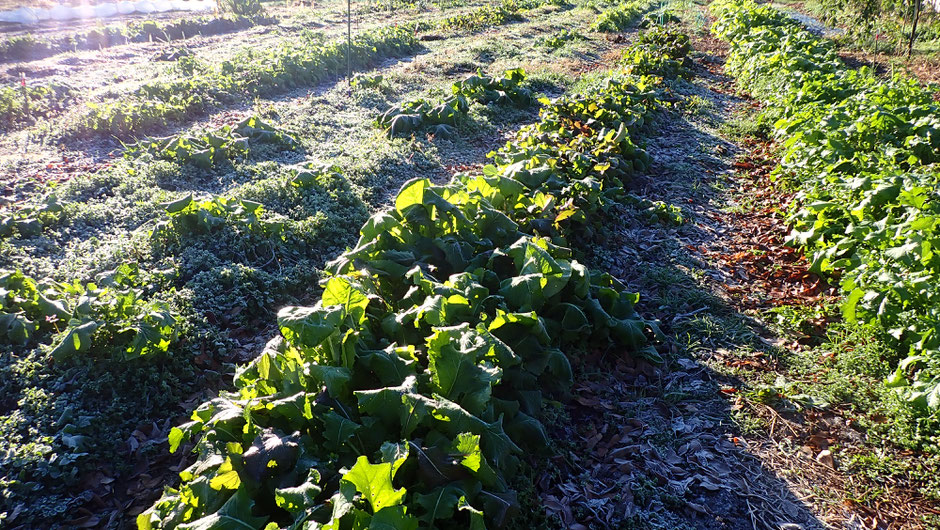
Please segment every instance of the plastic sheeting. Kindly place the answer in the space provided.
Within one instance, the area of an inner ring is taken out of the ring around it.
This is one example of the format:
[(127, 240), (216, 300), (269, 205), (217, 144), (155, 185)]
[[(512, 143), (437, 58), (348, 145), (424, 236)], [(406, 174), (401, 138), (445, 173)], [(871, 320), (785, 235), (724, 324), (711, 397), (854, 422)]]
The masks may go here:
[(215, 9), (217, 3), (213, 0), (141, 0), (136, 2), (126, 1), (93, 5), (71, 6), (60, 5), (49, 9), (42, 9), (23, 7), (13, 10), (0, 12), (0, 22), (27, 24), (35, 24), (45, 21), (64, 21), (82, 19), (107, 18), (119, 15), (160, 13), (172, 11), (209, 11)]

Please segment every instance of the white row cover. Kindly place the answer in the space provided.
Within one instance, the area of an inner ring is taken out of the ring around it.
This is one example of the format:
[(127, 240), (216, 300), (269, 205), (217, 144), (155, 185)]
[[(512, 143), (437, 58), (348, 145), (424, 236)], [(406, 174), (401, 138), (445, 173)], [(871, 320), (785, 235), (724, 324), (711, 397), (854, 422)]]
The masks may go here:
[(94, 5), (85, 5), (74, 7), (61, 5), (48, 9), (42, 9), (23, 7), (13, 10), (0, 12), (0, 22), (7, 22), (25, 24), (34, 24), (44, 21), (64, 21), (78, 19), (104, 18), (135, 13), (144, 14), (174, 11), (209, 11), (215, 9), (216, 5), (215, 0), (143, 0), (135, 2), (124, 1)]

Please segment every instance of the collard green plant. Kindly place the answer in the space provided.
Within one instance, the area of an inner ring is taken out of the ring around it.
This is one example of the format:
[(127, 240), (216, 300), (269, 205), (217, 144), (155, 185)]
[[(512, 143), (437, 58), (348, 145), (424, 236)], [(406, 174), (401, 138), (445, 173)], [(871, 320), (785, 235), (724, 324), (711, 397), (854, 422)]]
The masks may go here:
[(638, 26), (643, 29), (653, 28), (678, 23), (682, 20), (667, 8), (663, 8), (645, 15), (644, 16)]
[(656, 26), (651, 29), (641, 32), (634, 43), (624, 50), (620, 62), (629, 73), (636, 75), (653, 75), (667, 78), (686, 77), (690, 75), (688, 68), (690, 62), (688, 58), (691, 48), (688, 36), (677, 31), (661, 26)]
[(216, 132), (206, 132), (200, 135), (182, 135), (148, 140), (129, 147), (125, 152), (125, 157), (138, 157), (145, 153), (157, 158), (185, 163), (191, 163), (201, 168), (208, 168), (221, 163), (247, 157), (252, 144), (266, 143), (280, 145), (288, 149), (297, 149), (300, 143), (291, 135), (279, 130), (255, 117), (249, 117), (232, 126), (225, 126)]
[(40, 235), (45, 227), (53, 224), (61, 218), (63, 207), (59, 202), (55, 194), (48, 194), (40, 204), (22, 207), (14, 212), (0, 217), (0, 238), (13, 236), (24, 237), (31, 237)]
[(550, 36), (544, 37), (537, 40), (537, 45), (553, 49), (558, 49), (570, 42), (584, 40), (585, 38), (582, 34), (570, 30), (564, 29)]
[(385, 129), (389, 137), (401, 134), (408, 134), (424, 127), (433, 127), (434, 135), (448, 138), (456, 136), (456, 127), (468, 112), (472, 101), (482, 104), (513, 104), (519, 106), (527, 106), (534, 102), (534, 98), (529, 90), (520, 86), (525, 79), (525, 72), (521, 69), (510, 69), (501, 76), (487, 76), (480, 72), (452, 85), (452, 94), (439, 101), (431, 101), (421, 98), (411, 100), (389, 108), (377, 121), (377, 125)]
[(0, 275), (0, 343), (22, 346), (37, 342), (50, 343), (50, 355), (55, 362), (91, 350), (93, 343), (102, 346), (95, 351), (111, 351), (116, 358), (128, 359), (159, 352), (166, 352), (176, 335), (176, 320), (165, 304), (147, 299), (146, 290), (142, 287), (147, 281), (136, 266), (124, 265), (113, 271), (100, 275), (96, 282), (82, 283), (77, 281), (70, 284), (34, 280), (17, 271), (3, 271)]

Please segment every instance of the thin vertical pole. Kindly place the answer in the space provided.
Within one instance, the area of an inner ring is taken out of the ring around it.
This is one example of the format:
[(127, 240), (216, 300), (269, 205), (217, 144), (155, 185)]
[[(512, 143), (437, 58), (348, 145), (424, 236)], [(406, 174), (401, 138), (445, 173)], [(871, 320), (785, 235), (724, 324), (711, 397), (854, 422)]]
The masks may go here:
[[(27, 85), (27, 81), (25, 72), (21, 72), (21, 85), (24, 101), (24, 111), (26, 123), (30, 123), (29, 95)], [(23, 147), (24, 153), (28, 152), (28, 144), (29, 146), (31, 132), (28, 129), (27, 132)]]
[(346, 54), (347, 70), (347, 84), (351, 93), (351, 19), (351, 0), (347, 0), (347, 50)]
[(29, 115), (30, 111), (29, 106), (29, 97), (28, 93), (26, 76), (25, 72), (21, 72), (21, 87), (23, 95), (24, 105), (24, 115), (28, 123), (30, 117)]
[(920, 4), (921, 0), (914, 0), (914, 6), (913, 23), (909, 41), (908, 48), (907, 59), (910, 60), (912, 55), (912, 49), (916, 36), (917, 25), (920, 12)]

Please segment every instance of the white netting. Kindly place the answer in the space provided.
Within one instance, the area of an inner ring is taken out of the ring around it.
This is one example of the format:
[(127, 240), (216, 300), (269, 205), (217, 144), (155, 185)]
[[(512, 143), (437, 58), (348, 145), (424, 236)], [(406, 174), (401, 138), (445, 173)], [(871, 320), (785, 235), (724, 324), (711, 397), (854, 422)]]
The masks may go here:
[(86, 5), (75, 7), (61, 5), (48, 9), (42, 9), (23, 7), (13, 10), (0, 12), (0, 22), (5, 22), (25, 24), (35, 24), (47, 20), (62, 21), (81, 19), (105, 18), (136, 13), (144, 14), (174, 11), (209, 11), (214, 9), (216, 5), (215, 0), (142, 0), (136, 2), (124, 1), (100, 4), (94, 6)]

